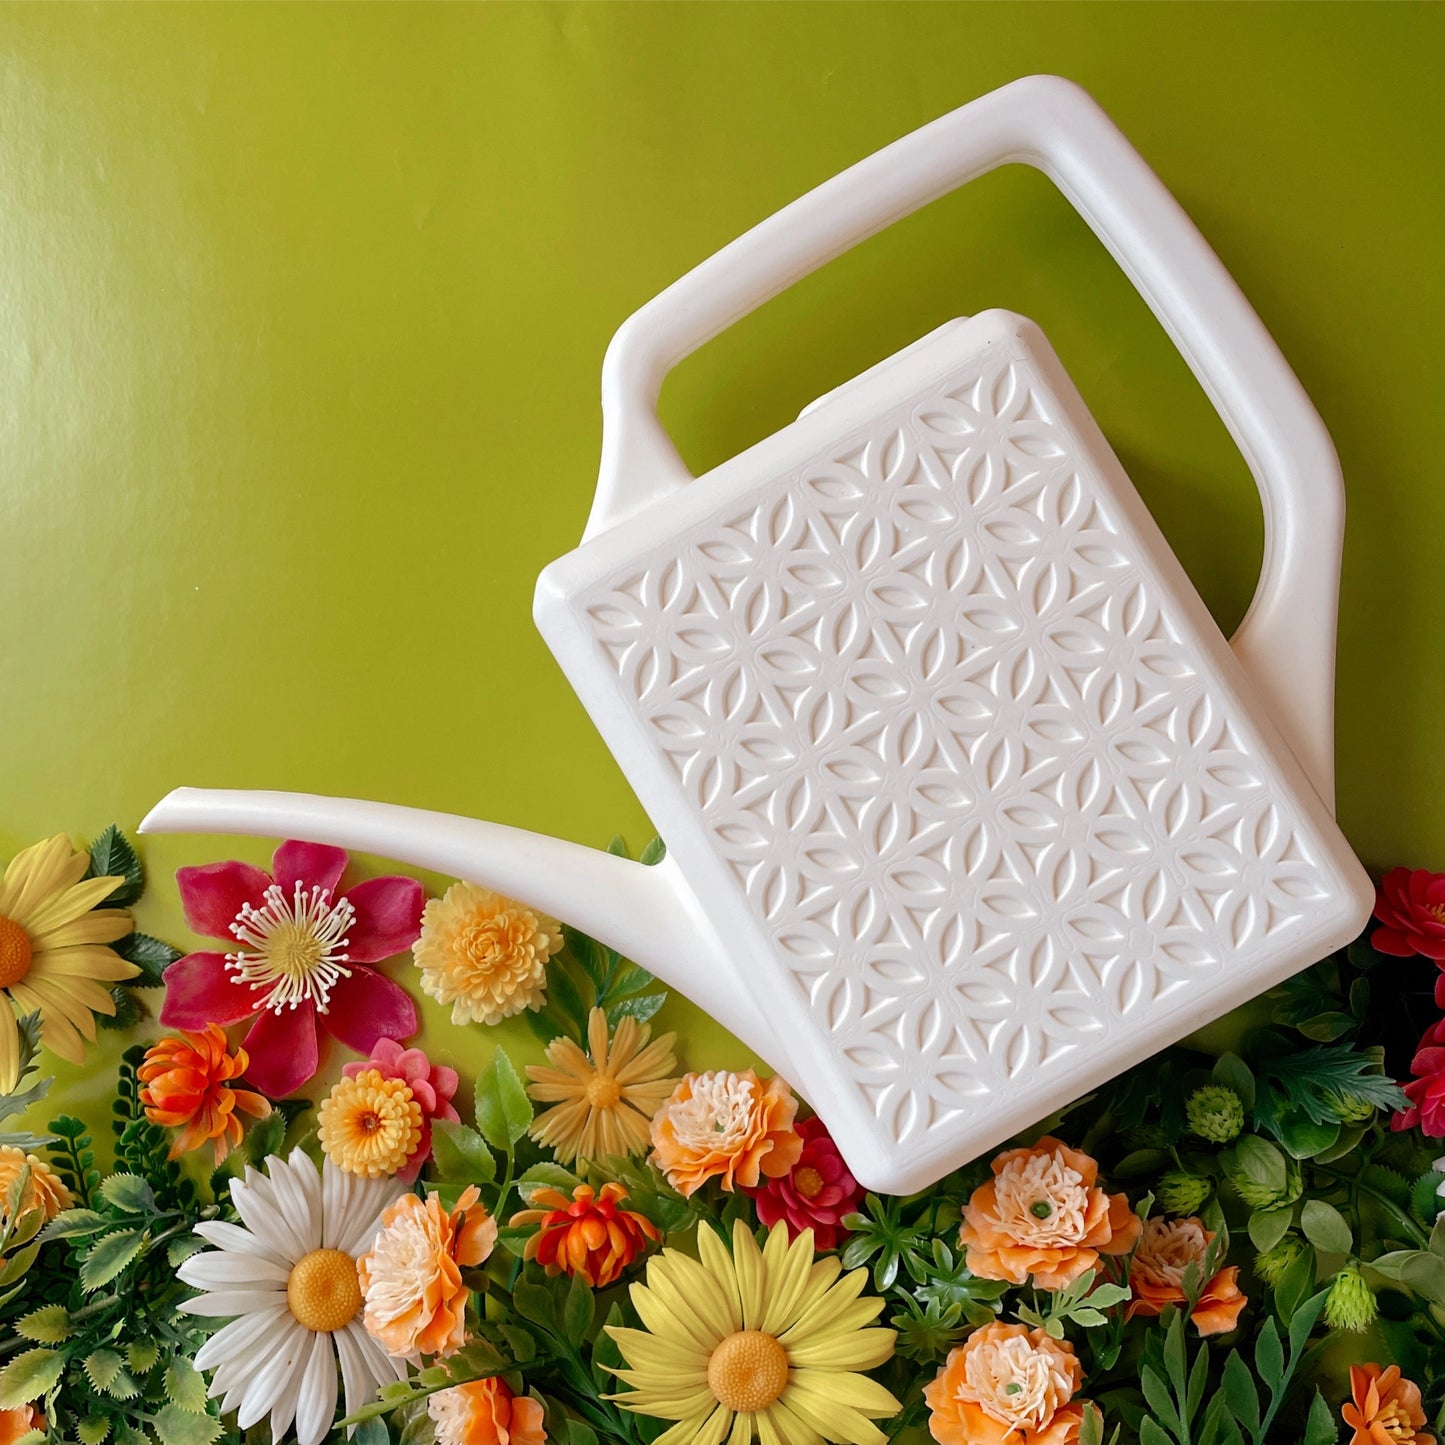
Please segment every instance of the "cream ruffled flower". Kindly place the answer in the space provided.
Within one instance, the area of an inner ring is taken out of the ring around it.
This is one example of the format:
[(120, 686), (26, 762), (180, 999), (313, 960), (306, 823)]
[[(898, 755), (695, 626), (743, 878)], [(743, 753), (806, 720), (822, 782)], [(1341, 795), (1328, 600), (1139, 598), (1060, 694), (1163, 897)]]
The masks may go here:
[(815, 1260), (811, 1230), (789, 1243), (785, 1224), (774, 1225), (761, 1251), (746, 1222), (734, 1223), (732, 1254), (712, 1227), (697, 1230), (698, 1261), (670, 1247), (648, 1262), (646, 1285), (633, 1284), (631, 1296), (645, 1329), (607, 1327), (627, 1365), (615, 1372), (632, 1390), (616, 1397), (624, 1409), (677, 1422), (656, 1439), (655, 1445), (744, 1445), (757, 1438), (765, 1445), (795, 1445), (822, 1440), (839, 1445), (884, 1445), (886, 1437), (871, 1421), (896, 1415), (902, 1407), (889, 1391), (860, 1372), (882, 1365), (893, 1355), (895, 1331), (869, 1326), (885, 1305), (881, 1299), (861, 1295), (868, 1273), (862, 1268), (845, 1276), (835, 1255)]
[(674, 1033), (650, 1042), (650, 1026), (623, 1016), (610, 1042), (605, 1011), (595, 1007), (588, 1018), (588, 1054), (564, 1035), (549, 1043), (546, 1054), (552, 1067), (528, 1065), (528, 1093), (535, 1101), (554, 1105), (536, 1116), (530, 1131), (534, 1139), (553, 1150), (558, 1161), (564, 1165), (579, 1157), (595, 1161), (641, 1153), (649, 1146), (651, 1118), (671, 1094), (675, 1085)]
[(424, 910), (421, 935), (413, 946), (414, 960), (422, 972), (422, 990), (442, 1004), (451, 1004), (453, 1024), (476, 1022), (492, 1025), (509, 1016), (542, 1006), (545, 994), (547, 961), (563, 946), (561, 927), (555, 920), (483, 887), (464, 882), (454, 883), (442, 898), (428, 901)]
[[(90, 864), (89, 854), (74, 849), (68, 837), (58, 835), (16, 854), (0, 879), (0, 987), (21, 1013), (41, 1012), (43, 1044), (71, 1063), (83, 1063), (86, 1042), (96, 1039), (95, 1013), (114, 1016), (116, 1006), (109, 989), (114, 983), (134, 977), (141, 971), (106, 947), (133, 931), (129, 911), (97, 907), (125, 880), (118, 877), (83, 878)], [(10, 1008), (0, 1007), (0, 1094), (14, 1090), (19, 1079), (20, 1045), (16, 1019)]]
[(382, 1213), (402, 1188), (391, 1178), (367, 1179), (343, 1172), (328, 1160), (321, 1172), (299, 1148), (286, 1160), (271, 1155), (265, 1175), (248, 1166), (244, 1180), (232, 1180), (231, 1195), (244, 1227), (220, 1221), (197, 1223), (195, 1233), (217, 1247), (187, 1258), (177, 1272), (183, 1282), (206, 1292), (177, 1306), (196, 1315), (231, 1318), (199, 1349), (195, 1367), (213, 1372), (208, 1394), (221, 1399), (221, 1414), (235, 1413), (243, 1431), (270, 1415), (270, 1439), (281, 1442), (294, 1418), (298, 1445), (320, 1445), (337, 1415), (339, 1358), (347, 1414), (370, 1402), (381, 1384), (405, 1377), (405, 1365), (392, 1359), (364, 1328), (358, 1258), (368, 1249), (379, 1228)]

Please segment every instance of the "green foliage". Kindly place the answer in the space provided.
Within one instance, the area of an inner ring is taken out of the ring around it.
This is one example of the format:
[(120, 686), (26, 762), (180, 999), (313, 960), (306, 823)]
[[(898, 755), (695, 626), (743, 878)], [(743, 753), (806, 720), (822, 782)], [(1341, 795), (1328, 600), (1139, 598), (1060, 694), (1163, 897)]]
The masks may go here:
[(1109, 1283), (1096, 1283), (1096, 1270), (1088, 1269), (1063, 1290), (1043, 1295), (1043, 1309), (1021, 1306), (1017, 1311), (1018, 1320), (1035, 1328), (1042, 1328), (1053, 1338), (1063, 1340), (1066, 1323), (1093, 1329), (1108, 1322), (1104, 1311), (1129, 1299), (1130, 1291), (1127, 1286)]
[(116, 877), (120, 880), (115, 889), (104, 899), (103, 906), (115, 908), (131, 907), (140, 897), (144, 886), (144, 875), (140, 860), (133, 847), (116, 825), (112, 824), (89, 846), (90, 861), (85, 878)]
[[(0, 1097), (0, 1121), (26, 1112), (46, 1096), (53, 1082), (52, 1077), (29, 1081), (31, 1073), (36, 1072), (36, 1056), (39, 1048), (41, 1020), (39, 1010), (18, 1017), (19, 1062), (16, 1088)], [(51, 1141), (50, 1136), (40, 1136), (27, 1131), (0, 1132), (0, 1146), (8, 1146), (30, 1152), (46, 1147)]]

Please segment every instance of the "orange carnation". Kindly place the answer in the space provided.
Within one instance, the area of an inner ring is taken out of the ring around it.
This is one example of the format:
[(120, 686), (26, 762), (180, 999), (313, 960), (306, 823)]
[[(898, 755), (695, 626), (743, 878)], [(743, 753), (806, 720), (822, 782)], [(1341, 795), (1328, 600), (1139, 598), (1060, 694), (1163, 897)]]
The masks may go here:
[(46, 1223), (74, 1203), (73, 1196), (54, 1169), (36, 1156), (9, 1145), (0, 1146), (0, 1229), (7, 1223), (6, 1213), (10, 1195), (20, 1177), (29, 1168), (29, 1179), (18, 1205), (16, 1219), (36, 1210), (40, 1210)]
[(1435, 1445), (1435, 1437), (1420, 1430), (1426, 1422), (1419, 1387), (1401, 1376), (1399, 1366), (1392, 1365), (1382, 1370), (1378, 1364), (1368, 1363), (1350, 1368), (1353, 1401), (1344, 1405), (1342, 1412), (1344, 1422), (1354, 1430), (1349, 1445)]
[(47, 1421), (39, 1407), (32, 1404), (23, 1404), (18, 1406), (0, 1410), (0, 1445), (12, 1445), (32, 1430), (45, 1430)]
[[(1128, 1307), (1128, 1317), (1158, 1315), (1166, 1305), (1183, 1305), (1186, 1300), (1182, 1278), (1191, 1265), (1203, 1266), (1213, 1236), (1197, 1218), (1171, 1220), (1155, 1217), (1145, 1220), (1139, 1243), (1130, 1264), (1129, 1283), (1133, 1297)], [(1247, 1299), (1237, 1287), (1238, 1268), (1230, 1266), (1215, 1273), (1205, 1285), (1190, 1315), (1201, 1337), (1234, 1330)]]
[(513, 1226), (539, 1225), (539, 1230), (527, 1240), (524, 1258), (538, 1260), (552, 1276), (560, 1272), (579, 1276), (593, 1289), (606, 1288), (660, 1236), (658, 1229), (643, 1215), (616, 1207), (629, 1196), (621, 1183), (605, 1182), (599, 1198), (590, 1185), (578, 1185), (570, 1198), (556, 1189), (544, 1188), (532, 1192), (531, 1204), (545, 1206), (516, 1213), (511, 1222)]
[(493, 1377), (471, 1382), (433, 1394), (428, 1400), (428, 1413), (433, 1423), (438, 1445), (546, 1445), (543, 1407), (532, 1398), (516, 1396), (502, 1379)]
[(726, 1192), (738, 1185), (753, 1189), (763, 1175), (774, 1179), (790, 1172), (800, 1157), (804, 1141), (792, 1127), (798, 1104), (786, 1082), (775, 1076), (763, 1083), (751, 1069), (738, 1073), (720, 1071), (686, 1075), (654, 1117), (651, 1125), (652, 1159), (680, 1193), (689, 1197), (709, 1179), (719, 1178)]
[(139, 1096), (147, 1118), (159, 1126), (181, 1129), (169, 1153), (173, 1159), (211, 1140), (217, 1166), (242, 1140), (243, 1126), (235, 1111), (262, 1119), (271, 1113), (271, 1105), (261, 1094), (231, 1086), (231, 1081), (243, 1075), (250, 1063), (244, 1047), (229, 1053), (225, 1032), (212, 1022), (203, 1033), (184, 1032), (178, 1037), (165, 1038), (148, 1049), (136, 1076), (144, 1086)]
[(423, 1200), (410, 1192), (401, 1196), (383, 1211), (380, 1229), (370, 1251), (357, 1261), (364, 1306), (363, 1323), (368, 1332), (395, 1358), (451, 1354), (463, 1344), (465, 1313), (470, 1291), (461, 1278), (461, 1269), (479, 1265), (490, 1255), (497, 1239), (497, 1225), (479, 1202), (479, 1191), (474, 1185), (465, 1190), (449, 1214), (434, 1191)]
[(1074, 1445), (1088, 1404), (1071, 1400), (1082, 1383), (1082, 1369), (1069, 1343), (1052, 1339), (1044, 1330), (995, 1321), (973, 1332), (963, 1345), (951, 1351), (937, 1377), (924, 1388), (925, 1399), (930, 1409), (929, 1431), (940, 1445)]
[(960, 1237), (969, 1270), (981, 1277), (1023, 1284), (1031, 1277), (1036, 1288), (1060, 1291), (1097, 1264), (1100, 1256), (1126, 1254), (1140, 1236), (1141, 1221), (1130, 1209), (1124, 1194), (1108, 1196), (1097, 1185), (1097, 1163), (1048, 1135), (1031, 1147), (1006, 1151), (992, 1162), (994, 1178), (976, 1190), (965, 1208)]

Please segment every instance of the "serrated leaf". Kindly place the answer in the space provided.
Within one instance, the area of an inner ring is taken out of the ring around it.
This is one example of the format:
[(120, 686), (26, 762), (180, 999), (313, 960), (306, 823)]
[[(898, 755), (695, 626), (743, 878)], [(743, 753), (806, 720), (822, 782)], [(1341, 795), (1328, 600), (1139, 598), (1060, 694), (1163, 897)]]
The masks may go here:
[(181, 952), (162, 940), (147, 934), (137, 932), (130, 934), (110, 946), (123, 960), (135, 964), (142, 972), (130, 982), (132, 987), (153, 987), (163, 985), (163, 971), (181, 957)]
[(1330, 1406), (1316, 1387), (1310, 1406), (1302, 1445), (1338, 1445), (1339, 1427)]
[(167, 1367), (165, 1374), (165, 1390), (170, 1401), (181, 1409), (195, 1413), (203, 1413), (206, 1409), (206, 1383), (201, 1374), (197, 1372), (189, 1360), (181, 1357), (174, 1357)]
[(35, 1261), (41, 1246), (38, 1240), (7, 1257), (0, 1268), (0, 1288), (7, 1287), (21, 1279)]
[(245, 1156), (254, 1163), (258, 1163), (271, 1155), (281, 1155), (288, 1126), (286, 1115), (280, 1111), (273, 1109), (271, 1113), (253, 1124), (245, 1140)]
[(86, 1418), (77, 1427), (76, 1434), (82, 1445), (100, 1445), (109, 1437), (112, 1423), (108, 1417), (97, 1415)]
[(146, 1181), (135, 1174), (122, 1172), (110, 1175), (101, 1183), (101, 1194), (112, 1206), (130, 1213), (154, 1213), (157, 1206), (153, 1191)]
[(630, 1017), (641, 1024), (653, 1018), (666, 1002), (668, 997), (666, 993), (660, 993), (641, 994), (626, 998), (612, 1005), (608, 1012), (609, 1025), (614, 1029), (623, 1017)]
[(61, 1304), (50, 1304), (36, 1309), (21, 1317), (15, 1324), (16, 1331), (22, 1338), (43, 1344), (57, 1344), (67, 1339), (71, 1333), (69, 1311)]
[(460, 1123), (444, 1120), (433, 1120), (432, 1157), (436, 1171), (449, 1182), (464, 1184), (475, 1183), (483, 1184), (492, 1182), (496, 1174), (496, 1158), (477, 1132)]
[(133, 848), (117, 826), (112, 823), (91, 845), (87, 878), (116, 877), (120, 880), (115, 890), (105, 898), (100, 906), (111, 908), (128, 907), (140, 897), (144, 883), (141, 863)]
[(35, 1348), (22, 1353), (0, 1370), (0, 1409), (11, 1409), (35, 1400), (45, 1393), (59, 1380), (65, 1364), (64, 1356), (58, 1351), (45, 1348)]
[(107, 1347), (96, 1350), (84, 1359), (83, 1367), (92, 1384), (99, 1390), (107, 1390), (114, 1381), (124, 1365), (124, 1360), (120, 1353)]
[(194, 1235), (184, 1235), (171, 1240), (167, 1246), (167, 1261), (173, 1269), (178, 1267), (189, 1257), (204, 1250), (207, 1246), (205, 1241)]
[(165, 1405), (153, 1418), (152, 1426), (161, 1445), (212, 1445), (219, 1438), (223, 1428), (221, 1421), (207, 1414), (188, 1411), (173, 1403)]
[(75, 1208), (63, 1211), (55, 1216), (43, 1231), (41, 1237), (44, 1242), (59, 1238), (77, 1237), (96, 1233), (112, 1225), (114, 1221), (107, 1216), (92, 1210), (81, 1208)]
[(146, 1012), (134, 994), (125, 986), (117, 983), (109, 988), (114, 1010), (111, 1014), (97, 1014), (97, 1023), (101, 1028), (118, 1032), (130, 1032), (146, 1018)]
[(1349, 1225), (1339, 1210), (1322, 1200), (1309, 1198), (1301, 1209), (1301, 1228), (1309, 1242), (1324, 1253), (1349, 1254), (1353, 1247), (1353, 1234)]
[(130, 1369), (144, 1373), (148, 1372), (156, 1363), (160, 1354), (160, 1347), (154, 1339), (142, 1339), (131, 1342), (127, 1347), (127, 1358)]
[(140, 1385), (131, 1373), (123, 1367), (116, 1375), (106, 1391), (112, 1397), (119, 1400), (128, 1400), (136, 1398), (140, 1393)]
[(80, 1282), (86, 1293), (95, 1290), (115, 1279), (138, 1255), (144, 1243), (144, 1236), (139, 1230), (121, 1230), (105, 1236), (93, 1245), (80, 1267)]
[(508, 1153), (526, 1133), (533, 1116), (532, 1106), (520, 1077), (505, 1050), (498, 1047), (490, 1065), (477, 1081), (475, 1105), (477, 1127), (483, 1138), (495, 1149)]

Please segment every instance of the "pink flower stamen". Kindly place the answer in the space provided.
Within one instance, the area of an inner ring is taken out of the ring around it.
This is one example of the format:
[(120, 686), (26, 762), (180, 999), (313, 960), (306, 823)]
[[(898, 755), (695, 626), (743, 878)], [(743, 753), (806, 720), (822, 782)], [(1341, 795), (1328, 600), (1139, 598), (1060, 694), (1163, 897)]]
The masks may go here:
[(234, 974), (232, 983), (266, 992), (256, 1007), (279, 1013), (310, 1001), (319, 1013), (327, 1014), (331, 990), (340, 978), (349, 978), (348, 932), (357, 914), (345, 896), (332, 903), (330, 890), (314, 885), (307, 891), (298, 879), (290, 900), (275, 882), (265, 890), (261, 909), (245, 902), (229, 930), (249, 950), (225, 954), (226, 969)]

